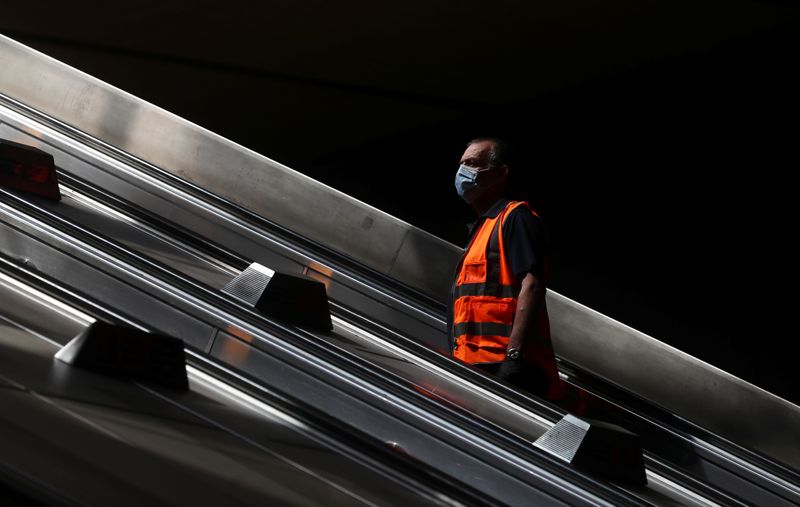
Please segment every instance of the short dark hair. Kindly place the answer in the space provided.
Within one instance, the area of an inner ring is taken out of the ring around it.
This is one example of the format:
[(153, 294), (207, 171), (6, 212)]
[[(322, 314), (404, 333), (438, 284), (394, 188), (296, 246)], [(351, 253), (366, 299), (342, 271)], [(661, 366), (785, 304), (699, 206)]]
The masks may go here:
[(506, 142), (501, 139), (493, 137), (478, 137), (468, 142), (466, 147), (483, 142), (492, 142), (492, 148), (490, 152), (489, 160), (490, 164), (494, 167), (502, 165), (506, 165), (511, 166), (514, 158), (512, 147)]

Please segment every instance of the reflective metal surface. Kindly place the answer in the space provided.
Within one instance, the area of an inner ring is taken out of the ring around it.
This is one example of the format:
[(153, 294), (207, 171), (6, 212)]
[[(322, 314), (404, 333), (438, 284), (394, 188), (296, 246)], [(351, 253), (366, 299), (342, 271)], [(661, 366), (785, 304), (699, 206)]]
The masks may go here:
[[(210, 190), (326, 246), (345, 252), (360, 262), (442, 299), (459, 249), (358, 202), (115, 89), (5, 39), (0, 39), (0, 62), (13, 70), (0, 77), (1, 91), (178, 176)], [(557, 352), (565, 359), (673, 411), (725, 437), (797, 467), (797, 452), (781, 452), (779, 441), (792, 433), (782, 433), (797, 425), (797, 408), (734, 378), (560, 296), (548, 294)], [(304, 272), (328, 282), (331, 295), (356, 307), (364, 300), (375, 306), (377, 298), (354, 283), (335, 283), (342, 275), (257, 230), (248, 230), (234, 218), (199, 204), (196, 210), (158, 184), (144, 190), (143, 179), (113, 160), (89, 164), (74, 157), (62, 165), (111, 186), (128, 188), (125, 198), (189, 225), (195, 223), (197, 232), (223, 245), (229, 239), (250, 257), (273, 268)], [(376, 312), (378, 321), (436, 347), (445, 343), (441, 318), (386, 295), (379, 303), (386, 311)], [(777, 414), (780, 427), (776, 438), (765, 438), (758, 422), (746, 419), (735, 412), (743, 406), (757, 406), (768, 414)], [(11, 134), (53, 144), (41, 131), (13, 122), (0, 125), (2, 137)], [(176, 270), (200, 269), (193, 274), (201, 280), (208, 271), (201, 256), (185, 262), (186, 251), (177, 250), (174, 256)], [(380, 346), (363, 345), (363, 358), (378, 362)], [(407, 372), (419, 367), (393, 357), (391, 369)], [(709, 393), (721, 401), (716, 410), (705, 409)], [(357, 333), (347, 334), (340, 325), (338, 338), (354, 343)], [(688, 379), (673, 391), (664, 379)], [(221, 228), (207, 220), (213, 215), (226, 225)], [(442, 393), (444, 383), (429, 391)], [(14, 254), (25, 257), (24, 246)], [(54, 98), (54, 89), (62, 95)]]
[[(257, 377), (271, 387), (295, 396), (324, 413), (333, 414), (369, 435), (387, 432), (416, 458), (424, 461), (446, 475), (454, 474), (481, 477), (482, 492), (506, 502), (518, 503), (524, 499), (538, 498), (538, 502), (548, 504), (566, 496), (575, 505), (605, 503), (601, 496), (584, 490), (556, 474), (521, 458), (504, 448), (481, 439), (391, 392), (323, 362), (282, 338), (270, 334), (237, 317), (166, 284), (89, 246), (59, 235), (44, 224), (16, 214), (0, 202), (0, 231), (3, 235), (0, 250), (7, 255), (27, 258), (40, 272), (61, 280), (67, 286), (93, 292), (101, 288), (110, 296), (114, 308), (139, 319), (144, 315), (148, 318), (147, 325), (163, 332), (161, 325), (169, 326), (171, 335), (188, 338), (197, 322), (215, 329), (211, 354), (235, 368)], [(158, 316), (161, 324), (141, 308), (169, 301), (169, 310)], [(610, 494), (625, 504), (624, 493), (612, 489)], [(29, 237), (19, 229), (36, 234), (37, 238)], [(69, 272), (69, 277), (60, 276), (62, 271)], [(201, 350), (209, 350), (203, 346), (194, 345)], [(574, 472), (560, 471), (571, 476)]]
[(274, 236), (224, 209), (214, 206), (179, 188), (167, 186), (145, 173), (80, 144), (48, 128), (31, 121), (14, 112), (0, 107), (4, 121), (0, 125), (0, 136), (42, 148), (53, 154), (59, 169), (93, 184), (161, 217), (168, 217), (170, 221), (197, 236), (202, 237), (235, 252), (246, 259), (246, 264), (255, 261), (276, 270), (291, 274), (305, 274), (326, 284), (329, 297), (368, 314), (372, 318), (415, 337), (420, 342), (442, 350), (447, 348), (443, 333), (445, 324), (441, 317), (419, 309), (398, 298), (388, 297), (339, 269), (335, 269), (321, 262), (314, 254)]
[(800, 441), (797, 437), (800, 426), (800, 408), (763, 390), (633, 329), (566, 298), (550, 292), (548, 302), (554, 340), (557, 344), (559, 354), (582, 367), (672, 411), (738, 444), (755, 450), (800, 470)]
[[(746, 383), (618, 323), (609, 324), (609, 319), (551, 291), (548, 295), (554, 343), (558, 354), (569, 361), (741, 445), (775, 458), (796, 468), (800, 467), (797, 448), (779, 443), (797, 423), (798, 407), (765, 393)], [(442, 324), (407, 306), (379, 304), (356, 285), (346, 284), (337, 274), (264, 235), (191, 202), (188, 196), (154, 183), (148, 186), (144, 177), (96, 154), (92, 159), (81, 159), (66, 151), (69, 142), (42, 128), (39, 134), (13, 114), (5, 113), (12, 123), (0, 124), (0, 134), (8, 138), (37, 145), (54, 153), (58, 165), (76, 173), (100, 181), (126, 196), (176, 219), (188, 226), (197, 226), (200, 233), (222, 242), (227, 241), (239, 251), (249, 253), (272, 267), (290, 272), (303, 272), (326, 283), (331, 298), (362, 308), (370, 308), (370, 316), (387, 326), (437, 348), (444, 349), (445, 338)], [(218, 287), (225, 283), (234, 270), (223, 265), (216, 267), (203, 257), (159, 241), (159, 248), (145, 246), (157, 240), (147, 239), (149, 232), (139, 224), (136, 239), (127, 243), (210, 285)], [(89, 217), (91, 226), (125, 243), (131, 221), (104, 215), (96, 205), (70, 201), (68, 196), (64, 212), (76, 219)], [(758, 403), (747, 402), (749, 407), (757, 406), (766, 414), (777, 413), (778, 431), (767, 436), (758, 431), (760, 421), (736, 416), (741, 407), (740, 402), (758, 396)], [(674, 391), (664, 378), (681, 379), (680, 389)], [(709, 384), (714, 388), (713, 404), (708, 404)], [(72, 211), (73, 206), (90, 207), (79, 214)]]
[(457, 248), (452, 245), (267, 158), (251, 151), (4, 37), (0, 37), (0, 90), (5, 94), (191, 182), (216, 193), (300, 234), (340, 251), (379, 271), (401, 279), (407, 284), (440, 297), (444, 297)]
[(203, 350), (210, 346), (210, 341), (213, 337), (215, 328), (199, 320), (191, 318), (176, 319), (177, 310), (172, 306), (156, 298), (141, 298), (139, 289), (118, 282), (115, 277), (85, 264), (78, 263), (44, 243), (21, 240), (20, 232), (7, 224), (0, 222), (0, 243), (5, 247), (1, 250), (4, 255), (36, 267), (38, 271), (58, 279), (67, 286), (82, 288), (89, 296), (120, 308), (127, 308), (129, 312), (139, 316), (140, 321), (145, 321), (165, 334), (182, 337), (186, 343)]
[[(56, 492), (59, 498), (85, 505), (338, 505), (451, 505), (446, 496), (428, 498), (313, 439), (313, 430), (280, 411), (249, 398), (204, 373), (190, 368), (191, 392), (178, 395), (168, 391), (160, 392), (129, 382), (89, 373), (51, 359), (58, 346), (7, 323), (21, 316), (0, 311), (0, 396), (4, 410), (0, 412), (0, 451), (4, 465)], [(17, 302), (31, 312), (52, 317), (56, 324), (65, 323), (42, 302), (24, 298)], [(20, 293), (4, 285), (0, 290), (4, 300), (19, 299)]]
[[(458, 410), (466, 410), (473, 416), (477, 416), (529, 442), (534, 441), (546, 431), (558, 417), (543, 417), (519, 404), (511, 402), (475, 384), (466, 382), (453, 372), (426, 361), (340, 318), (334, 317), (335, 330), (330, 334), (318, 334), (316, 339), (341, 347), (367, 362), (397, 375), (414, 386), (415, 390)], [(269, 363), (271, 359), (226, 333), (217, 333), (211, 352), (221, 359), (247, 371), (254, 376), (271, 385), (280, 385), (285, 381), (283, 369)], [(428, 447), (411, 446), (413, 455), (434, 461), (436, 457), (428, 454)], [(656, 494), (651, 487), (637, 493), (648, 499), (659, 498), (675, 498), (675, 495)], [(83, 224), (94, 230), (92, 212), (78, 215)], [(39, 205), (57, 213), (61, 208), (42, 201)], [(158, 249), (149, 248), (148, 253), (157, 253)], [(366, 419), (360, 424), (376, 424)], [(113, 236), (116, 231), (112, 228), (106, 230)], [(326, 410), (336, 413), (330, 407), (326, 405)], [(391, 437), (393, 431), (388, 431), (387, 438)], [(122, 220), (119, 224), (126, 224), (129, 220)], [(325, 400), (329, 397), (320, 395), (320, 399)], [(143, 241), (146, 246), (152, 241)], [(69, 217), (76, 217), (68, 211)], [(276, 378), (271, 372), (278, 372)], [(291, 383), (284, 388), (291, 389)]]
[[(537, 439), (550, 426), (550, 422), (517, 405), (507, 403), (501, 398), (470, 384), (466, 384), (455, 375), (420, 359), (339, 318), (334, 318), (335, 328), (333, 333), (319, 333), (317, 339), (341, 346), (364, 360), (398, 374), (432, 396), (452, 403), (501, 426), (530, 441)], [(231, 268), (218, 268), (198, 256), (180, 255), (186, 250), (168, 243), (153, 235), (141, 224), (119, 214), (113, 214), (76, 192), (65, 188), (63, 202), (55, 203), (40, 200), (39, 205), (84, 226), (89, 230), (101, 233), (180, 272), (216, 288), (220, 288), (222, 282), (232, 279), (234, 275)]]

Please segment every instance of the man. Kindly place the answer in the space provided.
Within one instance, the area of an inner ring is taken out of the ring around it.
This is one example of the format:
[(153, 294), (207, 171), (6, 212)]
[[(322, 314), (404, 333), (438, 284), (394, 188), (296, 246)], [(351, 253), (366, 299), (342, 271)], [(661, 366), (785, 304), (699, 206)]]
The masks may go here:
[(478, 219), (471, 227), (468, 245), (456, 271), (449, 315), (453, 355), (532, 393), (552, 399), (559, 399), (563, 394), (563, 384), (558, 376), (550, 336), (545, 297), (548, 266), (548, 245), (542, 221), (526, 202), (512, 201), (504, 198), (509, 182), (509, 148), (502, 140), (491, 138), (478, 138), (469, 143), (461, 159), (455, 182), (458, 193), (476, 212)]

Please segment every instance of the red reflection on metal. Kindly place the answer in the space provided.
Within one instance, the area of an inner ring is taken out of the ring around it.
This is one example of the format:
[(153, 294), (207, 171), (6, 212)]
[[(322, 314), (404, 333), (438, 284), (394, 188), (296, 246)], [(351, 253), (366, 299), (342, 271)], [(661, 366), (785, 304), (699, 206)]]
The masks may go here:
[(605, 400), (571, 383), (565, 382), (565, 396), (561, 399), (554, 402), (556, 404), (570, 413), (576, 416), (585, 417), (608, 421), (613, 421), (617, 420), (624, 415), (620, 408)]
[(12, 189), (35, 194), (55, 200), (60, 200), (61, 196), (59, 188), (57, 175), (52, 155), (34, 147), (0, 139), (0, 186)]
[(33, 182), (38, 183), (43, 183), (47, 182), (49, 178), (51, 173), (51, 169), (47, 167), (39, 166), (33, 166), (35, 167), (26, 168), (25, 178)]

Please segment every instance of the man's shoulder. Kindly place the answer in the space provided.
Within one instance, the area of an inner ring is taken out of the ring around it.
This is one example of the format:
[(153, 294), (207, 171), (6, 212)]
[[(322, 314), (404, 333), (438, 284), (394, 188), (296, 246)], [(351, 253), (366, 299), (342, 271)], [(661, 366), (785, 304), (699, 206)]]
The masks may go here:
[(506, 216), (506, 221), (511, 220), (528, 222), (540, 224), (543, 222), (539, 214), (531, 207), (527, 201), (510, 201), (509, 204), (510, 210)]
[(547, 241), (548, 234), (546, 225), (543, 219), (537, 214), (527, 205), (520, 205), (508, 213), (503, 223), (503, 236), (506, 243), (513, 244), (521, 241), (522, 243)]

